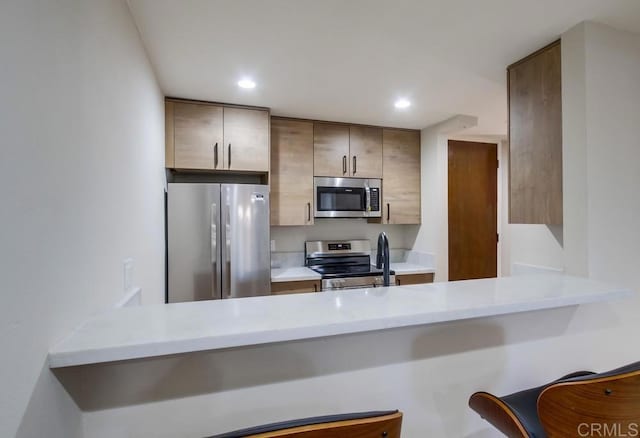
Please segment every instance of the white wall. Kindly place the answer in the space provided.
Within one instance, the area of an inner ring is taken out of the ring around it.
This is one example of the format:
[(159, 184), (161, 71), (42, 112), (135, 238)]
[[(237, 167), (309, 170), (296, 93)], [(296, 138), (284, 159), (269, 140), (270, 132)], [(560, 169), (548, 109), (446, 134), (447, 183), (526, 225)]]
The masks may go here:
[(448, 170), (447, 163), (447, 136), (443, 133), (440, 124), (421, 131), (421, 192), (422, 224), (414, 230), (414, 239), (409, 238), (411, 244), (410, 249), (433, 254), (435, 255), (435, 270), (434, 281), (448, 281), (448, 198), (447, 185)]
[(163, 174), (164, 122), (162, 97), (124, 0), (103, 1), (61, 0), (55, 1), (19, 0), (1, 2), (0, 11), (0, 126), (2, 150), (0, 165), (0, 272), (2, 295), (0, 310), (0, 387), (0, 436), (71, 438), (82, 435), (82, 415), (45, 364), (48, 348), (90, 315), (112, 306), (123, 294), (122, 259), (133, 257), (135, 284), (142, 287), (146, 304), (163, 300)]

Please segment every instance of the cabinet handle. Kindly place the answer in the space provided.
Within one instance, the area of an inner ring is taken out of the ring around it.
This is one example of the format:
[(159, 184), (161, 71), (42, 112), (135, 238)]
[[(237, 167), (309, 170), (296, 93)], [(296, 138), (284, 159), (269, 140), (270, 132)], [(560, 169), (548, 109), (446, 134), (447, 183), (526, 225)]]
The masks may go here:
[(309, 201), (307, 204), (308, 216), (308, 217), (307, 221), (310, 222), (311, 220), (311, 204)]
[(214, 168), (217, 168), (218, 164), (218, 143), (216, 142), (214, 146)]
[(314, 292), (318, 292), (317, 287), (317, 283), (314, 283), (313, 287), (314, 285)]
[(228, 148), (228, 168), (232, 167), (231, 166), (231, 143), (229, 143)]
[(389, 222), (390, 218), (390, 205), (391, 204), (387, 203), (387, 222)]
[(346, 174), (347, 172), (347, 157), (345, 154), (343, 157), (343, 174)]
[(356, 156), (354, 154), (353, 159), (353, 175), (357, 174), (356, 173), (356, 168), (357, 168), (356, 164), (357, 164), (356, 160)]

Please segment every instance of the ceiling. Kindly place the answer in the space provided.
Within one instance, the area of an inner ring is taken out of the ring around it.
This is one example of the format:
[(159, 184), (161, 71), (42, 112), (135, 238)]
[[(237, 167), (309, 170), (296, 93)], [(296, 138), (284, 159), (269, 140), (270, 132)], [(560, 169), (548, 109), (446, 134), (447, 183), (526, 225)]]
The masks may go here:
[[(275, 115), (413, 128), (422, 128), (458, 114), (478, 116), (478, 125), (468, 133), (490, 135), (506, 134), (506, 66), (559, 37), (561, 33), (583, 20), (594, 20), (625, 30), (640, 32), (640, 0), (277, 0), (129, 0), (129, 4), (164, 93), (168, 96), (270, 107)], [(254, 90), (242, 90), (235, 84), (243, 77), (251, 77), (258, 83)], [(411, 99), (411, 107), (405, 110), (395, 110), (393, 103), (399, 96)]]

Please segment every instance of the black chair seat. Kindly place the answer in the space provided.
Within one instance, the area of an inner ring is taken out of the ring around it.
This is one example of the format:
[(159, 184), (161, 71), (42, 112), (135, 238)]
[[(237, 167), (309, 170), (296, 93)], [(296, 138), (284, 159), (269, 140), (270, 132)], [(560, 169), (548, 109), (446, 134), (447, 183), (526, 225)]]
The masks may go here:
[(277, 431), (297, 427), (315, 425), (335, 422), (380, 417), (397, 413), (398, 410), (390, 411), (376, 411), (353, 413), (332, 415), (320, 416), (306, 418), (286, 421), (257, 426), (238, 430), (208, 437), (209, 438), (243, 438), (249, 436)]

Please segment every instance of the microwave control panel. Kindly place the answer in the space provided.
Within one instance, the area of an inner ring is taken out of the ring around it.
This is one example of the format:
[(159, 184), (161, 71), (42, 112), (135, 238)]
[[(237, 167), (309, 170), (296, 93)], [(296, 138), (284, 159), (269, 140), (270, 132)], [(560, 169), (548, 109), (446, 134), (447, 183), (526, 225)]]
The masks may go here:
[(380, 193), (379, 188), (370, 188), (370, 203), (371, 211), (380, 211)]

